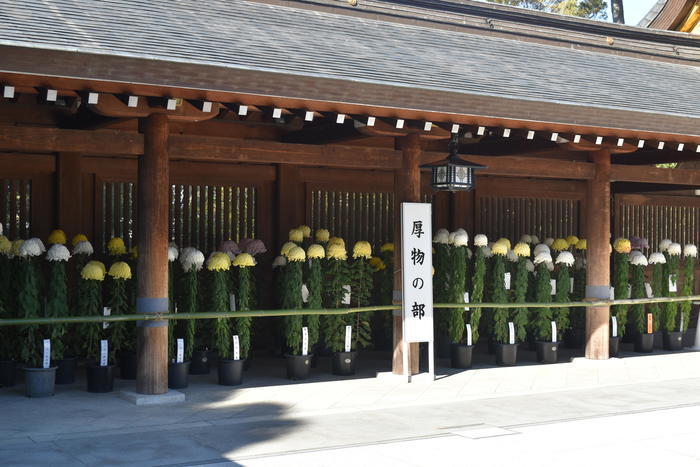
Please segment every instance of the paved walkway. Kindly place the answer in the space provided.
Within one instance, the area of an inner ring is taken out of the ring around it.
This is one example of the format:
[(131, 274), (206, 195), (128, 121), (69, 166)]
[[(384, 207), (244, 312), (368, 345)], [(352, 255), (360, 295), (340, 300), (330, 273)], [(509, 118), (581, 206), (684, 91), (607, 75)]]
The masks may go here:
[[(84, 380), (69, 388), (59, 387), (56, 396), (42, 400), (22, 397), (22, 386), (0, 390), (0, 458), (4, 465), (191, 465), (213, 463), (234, 459), (241, 461), (259, 456), (364, 443), (373, 443), (445, 434), (449, 427), (482, 426), (503, 427), (700, 404), (700, 352), (639, 356), (627, 353), (624, 358), (600, 362), (581, 360), (553, 365), (524, 364), (511, 368), (490, 367), (488, 356), (472, 370), (457, 372), (438, 367), (439, 380), (431, 382), (419, 377), (409, 385), (401, 378), (375, 376), (371, 369), (386, 363), (368, 361), (356, 378), (345, 379), (328, 375), (329, 362), (323, 359), (310, 382), (290, 382), (283, 379), (282, 361), (257, 359), (246, 377), (246, 383), (237, 389), (216, 386), (214, 375), (192, 378), (185, 404), (138, 408), (112, 394), (89, 394), (84, 391)], [(133, 382), (117, 380), (117, 388), (133, 389)]]

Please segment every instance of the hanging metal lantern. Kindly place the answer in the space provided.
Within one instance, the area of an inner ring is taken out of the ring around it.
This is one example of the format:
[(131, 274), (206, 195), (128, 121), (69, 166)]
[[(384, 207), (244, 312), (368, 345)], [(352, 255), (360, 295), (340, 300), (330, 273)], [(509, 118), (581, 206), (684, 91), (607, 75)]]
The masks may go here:
[(431, 184), (434, 190), (439, 191), (471, 191), (475, 186), (475, 177), (474, 170), (488, 168), (485, 166), (464, 160), (458, 155), (459, 141), (458, 133), (454, 133), (449, 144), (449, 155), (445, 160), (429, 164), (422, 165), (420, 169), (431, 169), (432, 175), (431, 180)]

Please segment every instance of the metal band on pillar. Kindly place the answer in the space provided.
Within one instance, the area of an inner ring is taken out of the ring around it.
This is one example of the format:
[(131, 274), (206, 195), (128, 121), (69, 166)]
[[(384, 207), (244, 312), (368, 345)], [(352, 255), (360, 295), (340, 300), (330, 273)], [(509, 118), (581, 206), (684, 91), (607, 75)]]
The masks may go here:
[[(141, 313), (145, 314), (150, 313), (161, 314), (168, 313), (168, 298), (137, 298), (136, 305), (137, 313)], [(167, 320), (141, 320), (137, 322), (137, 327), (160, 327), (169, 325)]]

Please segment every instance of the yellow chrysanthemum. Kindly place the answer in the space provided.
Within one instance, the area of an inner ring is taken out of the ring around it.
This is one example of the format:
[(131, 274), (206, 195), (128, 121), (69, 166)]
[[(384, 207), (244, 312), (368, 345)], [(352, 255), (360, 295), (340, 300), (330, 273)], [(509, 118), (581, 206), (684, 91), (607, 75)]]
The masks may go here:
[(381, 245), (380, 250), (382, 252), (387, 252), (385, 251), (393, 252), (394, 250), (394, 244), (392, 243), (383, 243), (385, 244)]
[(566, 239), (567, 243), (571, 246), (575, 246), (579, 241), (579, 239), (577, 236), (573, 235), (569, 235)]
[(507, 255), (508, 249), (509, 249), (506, 243), (499, 241), (495, 243), (494, 244), (491, 249), (493, 254), (503, 256)]
[(130, 257), (133, 259), (137, 259), (138, 257), (138, 246), (134, 245), (136, 246), (132, 246), (129, 250)]
[(289, 240), (292, 242), (301, 243), (303, 240), (304, 236), (302, 230), (298, 229), (291, 229), (289, 232)]
[(579, 250), (586, 250), (587, 248), (587, 240), (585, 239), (579, 239), (579, 240), (576, 245), (575, 248)]
[(353, 258), (357, 259), (360, 258), (369, 259), (372, 255), (372, 249), (370, 244), (366, 241), (359, 241), (354, 244), (353, 250)]
[(73, 246), (77, 245), (79, 242), (84, 241), (89, 241), (87, 236), (81, 233), (80, 234), (76, 234), (72, 239), (71, 242)]
[(528, 244), (524, 242), (520, 242), (515, 245), (515, 246), (513, 250), (515, 254), (516, 255), (520, 257), (529, 257), (530, 255), (530, 248)]
[(0, 254), (7, 254), (11, 251), (12, 247), (12, 243), (3, 235), (0, 235)]
[(386, 265), (382, 259), (378, 257), (371, 257), (369, 261), (369, 265), (373, 267), (375, 271), (380, 271), (386, 269)]
[(24, 241), (23, 239), (16, 239), (12, 242), (11, 246), (12, 244), (10, 251), (12, 255), (17, 256), (20, 254), (20, 248)]
[(311, 236), (311, 229), (309, 226), (305, 225), (300, 225), (297, 229), (301, 231), (302, 231), (303, 238), (310, 238)]
[(569, 244), (566, 239), (560, 238), (556, 238), (558, 239), (555, 239), (551, 246), (551, 248), (555, 251), (562, 251), (568, 249), (569, 245)]
[(108, 275), (115, 279), (120, 279), (124, 280), (132, 278), (132, 274), (130, 266), (125, 262), (116, 262), (111, 265), (109, 270)]
[(64, 245), (67, 241), (66, 235), (64, 231), (59, 229), (54, 229), (50, 234), (46, 242), (51, 245), (55, 244), (59, 244)]
[(329, 241), (330, 236), (330, 232), (326, 229), (318, 229), (315, 234), (315, 240), (318, 242), (325, 243)]
[(330, 244), (328, 248), (327, 257), (332, 259), (341, 260), (347, 260), (347, 253), (344, 245), (338, 244)]
[(87, 280), (92, 280), (103, 281), (105, 276), (104, 266), (102, 269), (96, 261), (91, 261), (83, 267), (81, 271), (81, 275), (82, 279)]
[(307, 257), (310, 259), (321, 259), (325, 257), (325, 250), (321, 245), (317, 244), (314, 244), (310, 245), (307, 251)]
[(288, 261), (295, 262), (300, 262), (305, 260), (306, 258), (306, 254), (302, 247), (293, 247), (289, 252), (287, 256), (288, 260)]
[(499, 238), (496, 243), (502, 243), (506, 245), (507, 247), (507, 249), (511, 249), (511, 243), (509, 239), (505, 238)]
[(286, 242), (282, 247), (280, 253), (283, 256), (287, 256), (290, 250), (293, 248), (297, 246), (294, 242)]
[(215, 252), (209, 259), (207, 263), (207, 269), (210, 271), (229, 271), (231, 264), (231, 260), (229, 256), (225, 253), (221, 252)]
[(619, 238), (615, 240), (614, 247), (615, 251), (622, 254), (623, 253), (630, 253), (631, 249), (631, 243), (629, 239), (623, 238)]
[(115, 238), (110, 239), (107, 245), (107, 248), (110, 255), (115, 256), (123, 255), (127, 253), (126, 247), (122, 238), (118, 237), (113, 237)]
[(256, 265), (256, 262), (252, 255), (248, 253), (241, 253), (234, 258), (232, 265), (234, 266), (243, 268), (248, 267), (252, 267)]
[(332, 245), (337, 244), (343, 246), (344, 249), (345, 247), (345, 240), (339, 237), (330, 237), (330, 238), (328, 241), (328, 245)]
[(106, 273), (106, 269), (105, 265), (101, 262), (97, 260), (92, 260), (88, 262), (88, 264), (92, 264), (100, 268), (105, 275)]

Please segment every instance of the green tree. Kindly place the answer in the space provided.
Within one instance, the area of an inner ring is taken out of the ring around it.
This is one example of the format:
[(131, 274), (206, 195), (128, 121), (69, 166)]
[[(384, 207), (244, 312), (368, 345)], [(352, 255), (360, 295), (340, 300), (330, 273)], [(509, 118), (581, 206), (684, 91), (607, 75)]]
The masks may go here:
[(593, 19), (607, 20), (607, 5), (605, 0), (488, 0), (494, 3), (521, 7), (548, 12)]

